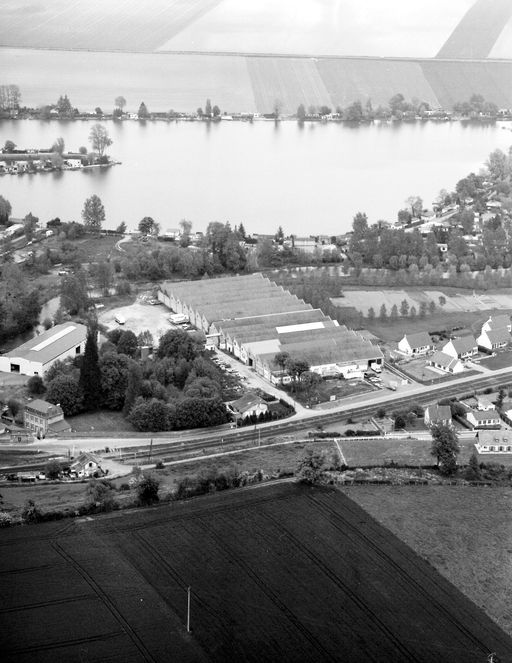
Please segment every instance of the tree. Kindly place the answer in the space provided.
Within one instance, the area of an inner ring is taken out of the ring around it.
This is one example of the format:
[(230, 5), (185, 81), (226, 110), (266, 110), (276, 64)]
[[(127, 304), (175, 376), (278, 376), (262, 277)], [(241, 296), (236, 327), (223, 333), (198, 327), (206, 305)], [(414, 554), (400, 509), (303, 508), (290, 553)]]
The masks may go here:
[(11, 413), (13, 420), (16, 420), (16, 418), (22, 407), (22, 403), (18, 400), (14, 398), (10, 398), (7, 403), (8, 408)]
[(136, 363), (131, 361), (128, 374), (127, 386), (125, 394), (125, 398), (123, 408), (123, 413), (125, 417), (128, 417), (135, 402), (140, 394), (142, 379), (142, 368)]
[(221, 111), (218, 105), (214, 105), (212, 111), (213, 117), (216, 118), (220, 116), (221, 112)]
[(25, 504), (22, 511), (21, 515), (23, 520), (27, 523), (35, 523), (40, 522), (42, 518), (42, 514), (33, 499), (29, 499)]
[(324, 454), (320, 451), (308, 448), (300, 459), (295, 473), (299, 481), (311, 485), (319, 482), (322, 476), (325, 459)]
[(46, 401), (60, 405), (65, 416), (72, 416), (77, 414), (82, 411), (82, 393), (77, 379), (73, 375), (64, 373), (57, 376), (47, 383)]
[(138, 118), (141, 119), (145, 120), (145, 119), (149, 118), (150, 115), (147, 108), (145, 103), (141, 101), (138, 112)]
[(306, 110), (304, 104), (303, 105), (302, 103), (298, 106), (296, 115), (299, 122), (303, 122), (305, 120), (306, 116)]
[(92, 146), (93, 150), (97, 153), (99, 157), (102, 157), (107, 147), (111, 145), (113, 141), (109, 136), (108, 132), (105, 126), (98, 123), (91, 128), (89, 135), (89, 140)]
[(11, 140), (6, 140), (4, 146), (4, 152), (8, 153), (12, 153), (15, 149), (16, 148), (16, 144)]
[(117, 96), (115, 99), (115, 108), (116, 108), (122, 111), (126, 105), (126, 99), (122, 96)]
[(123, 234), (125, 234), (127, 229), (127, 226), (125, 222), (123, 221), (118, 225), (116, 229), (116, 233)]
[(285, 372), (285, 368), (290, 358), (290, 357), (289, 353), (285, 352), (278, 352), (274, 357), (274, 362), (280, 369), (283, 374)]
[(87, 229), (94, 230), (99, 233), (102, 224), (105, 219), (105, 210), (101, 199), (95, 194), (94, 194), (86, 200), (82, 212), (82, 218)]
[(50, 460), (45, 467), (45, 476), (49, 479), (53, 480), (58, 479), (61, 473), (62, 469), (60, 463), (56, 460)]
[(99, 288), (101, 289), (104, 296), (108, 296), (110, 288), (113, 284), (114, 277), (114, 273), (112, 265), (110, 262), (102, 261), (97, 264), (97, 279)]
[(457, 466), (456, 459), (459, 452), (458, 435), (455, 429), (449, 425), (441, 424), (433, 424), (431, 427), (432, 441), (431, 454), (437, 458), (437, 465), (441, 473), (448, 476), (455, 473)]
[(137, 337), (137, 343), (139, 347), (153, 347), (154, 341), (152, 333), (148, 330), (142, 330)]
[(137, 338), (134, 333), (130, 330), (123, 331), (121, 335), (117, 344), (117, 351), (130, 357), (134, 357), (137, 351), (138, 346), (138, 342)]
[(7, 225), (12, 211), (12, 208), (10, 202), (2, 196), (0, 194), (0, 225)]
[(502, 387), (500, 387), (496, 401), (496, 408), (500, 411), (503, 407), (504, 400), (506, 395), (505, 389)]
[(184, 359), (188, 361), (195, 359), (199, 355), (200, 347), (188, 333), (182, 330), (174, 329), (166, 332), (160, 339), (157, 354), (159, 358), (169, 357), (180, 358)]
[(423, 201), (421, 197), (417, 196), (409, 196), (406, 201), (411, 209), (411, 213), (413, 217), (419, 217), (423, 209)]
[(190, 243), (190, 237), (192, 229), (192, 222), (186, 219), (182, 219), (179, 223), (181, 230), (180, 243), (179, 241), (181, 247), (186, 248)]
[(64, 96), (61, 95), (58, 100), (56, 106), (57, 111), (62, 115), (70, 115), (72, 112), (72, 105), (66, 93)]
[(85, 494), (85, 500), (87, 505), (92, 504), (99, 508), (102, 511), (110, 511), (114, 508), (115, 504), (114, 492), (109, 481), (106, 480), (91, 478), (87, 484)]
[(145, 236), (152, 234), (156, 236), (159, 232), (159, 225), (152, 217), (146, 216), (139, 222), (138, 226), (138, 230)]
[(387, 311), (385, 303), (384, 302), (381, 306), (379, 315), (379, 319), (382, 321), (386, 321), (387, 319)]
[(400, 308), (400, 315), (403, 317), (407, 317), (407, 316), (409, 312), (409, 305), (408, 301), (405, 299), (401, 301)]
[(478, 481), (482, 479), (482, 475), (476, 452), (474, 450), (470, 457), (468, 468), (467, 467), (465, 478), (471, 481)]
[(27, 386), (28, 390), (30, 394), (35, 395), (40, 395), (44, 393), (46, 389), (43, 381), (41, 377), (37, 375), (35, 375), (28, 379)]
[(97, 343), (97, 329), (95, 325), (91, 324), (88, 329), (84, 353), (81, 365), (79, 383), (83, 396), (83, 406), (86, 411), (93, 411), (97, 410), (101, 402), (101, 372), (99, 364), (99, 357)]
[(128, 416), (128, 419), (137, 430), (148, 432), (155, 432), (168, 430), (169, 414), (169, 408), (167, 404), (156, 398), (152, 398), (148, 400), (140, 397), (134, 403)]
[(273, 106), (273, 113), (275, 120), (279, 119), (281, 113), (282, 107), (282, 103), (279, 99), (275, 99)]
[(61, 156), (62, 156), (65, 150), (65, 142), (63, 138), (59, 136), (54, 142), (51, 148), (51, 152), (55, 153)]
[(374, 321), (376, 316), (375, 311), (373, 307), (369, 307), (367, 313), (367, 318), (370, 322)]
[(212, 115), (212, 105), (210, 99), (207, 99), (206, 101), (204, 113), (207, 117), (211, 117)]
[(79, 270), (73, 274), (69, 274), (63, 277), (61, 283), (60, 306), (63, 311), (68, 312), (72, 315), (85, 312), (89, 307), (90, 303), (88, 292), (87, 277), (83, 270)]
[(208, 377), (197, 377), (185, 385), (184, 394), (189, 398), (221, 398), (221, 385)]
[(102, 405), (107, 408), (113, 410), (120, 410), (124, 407), (126, 393), (128, 385), (128, 379), (130, 367), (132, 362), (126, 355), (113, 352), (105, 352), (99, 360), (99, 364), (101, 380)]
[(158, 492), (159, 492), (160, 481), (154, 474), (147, 472), (143, 472), (139, 477), (136, 485), (136, 489), (139, 502), (142, 505), (149, 505), (159, 500)]

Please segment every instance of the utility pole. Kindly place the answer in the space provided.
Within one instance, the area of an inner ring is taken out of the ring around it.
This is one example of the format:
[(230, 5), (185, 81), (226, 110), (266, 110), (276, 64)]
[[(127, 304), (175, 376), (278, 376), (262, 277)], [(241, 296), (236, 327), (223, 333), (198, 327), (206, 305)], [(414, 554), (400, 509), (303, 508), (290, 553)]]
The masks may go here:
[(191, 588), (189, 585), (187, 588), (187, 632), (190, 633), (190, 619), (191, 599)]
[(150, 444), (149, 453), (149, 457), (148, 461), (151, 462), (152, 454), (152, 450), (153, 440), (151, 437)]

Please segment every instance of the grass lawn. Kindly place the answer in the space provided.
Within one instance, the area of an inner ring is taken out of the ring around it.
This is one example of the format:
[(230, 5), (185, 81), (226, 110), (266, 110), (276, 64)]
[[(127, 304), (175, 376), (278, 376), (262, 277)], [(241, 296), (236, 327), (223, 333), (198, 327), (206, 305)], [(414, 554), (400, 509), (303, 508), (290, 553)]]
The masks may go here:
[(134, 427), (124, 418), (121, 412), (107, 411), (102, 411), (91, 413), (85, 413), (72, 417), (68, 417), (67, 420), (71, 426), (73, 431), (82, 432), (96, 431), (113, 432), (118, 432), (135, 431)]
[(39, 509), (45, 512), (54, 510), (75, 509), (85, 501), (86, 483), (73, 483), (37, 484), (26, 484), (6, 485), (1, 487), (0, 491), (3, 498), (3, 510), (18, 512), (22, 509), (25, 503), (30, 499), (34, 501)]
[(497, 353), (495, 357), (490, 356), (482, 359), (481, 364), (484, 367), (493, 370), (499, 369), (512, 366), (512, 352), (506, 350)]
[(373, 321), (366, 318), (362, 322), (368, 330), (384, 341), (399, 341), (405, 333), (411, 334), (422, 331), (426, 331), (433, 332), (456, 328), (460, 328), (458, 333), (463, 334), (468, 333), (472, 333), (472, 325), (478, 315), (482, 313), (458, 311), (452, 312), (445, 312), (439, 306), (433, 315), (428, 315), (424, 318), (417, 317), (414, 319), (409, 318), (398, 319), (395, 321), (388, 320), (384, 322), (377, 319)]
[[(115, 244), (119, 241), (120, 237), (116, 236), (102, 236), (100, 237), (88, 237), (77, 241), (78, 246), (85, 256), (85, 262), (98, 262), (105, 261), (110, 258)], [(114, 252), (114, 257), (120, 255), (116, 252)]]
[(341, 489), (345, 493), (433, 565), (509, 633), (512, 634), (512, 575), (510, 571), (510, 555), (512, 551), (512, 521), (510, 517), (512, 506), (512, 488), (490, 488), (443, 486), (400, 487), (380, 486), (354, 486)]

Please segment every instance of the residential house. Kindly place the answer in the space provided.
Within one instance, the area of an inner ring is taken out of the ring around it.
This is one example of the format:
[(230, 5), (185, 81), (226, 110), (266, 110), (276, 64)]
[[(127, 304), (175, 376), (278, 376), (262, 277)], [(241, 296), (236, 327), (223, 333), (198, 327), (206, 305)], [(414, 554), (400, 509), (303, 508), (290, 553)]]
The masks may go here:
[(71, 463), (70, 468), (71, 473), (75, 473), (79, 478), (104, 475), (104, 473), (101, 467), (99, 458), (88, 452), (84, 452), (78, 456), (78, 458)]
[(481, 335), (477, 339), (478, 347), (489, 352), (506, 347), (510, 341), (510, 334), (506, 326), (499, 329), (482, 331)]
[(512, 431), (506, 430), (502, 431), (480, 431), (478, 434), (478, 441), (475, 446), (479, 454), (492, 453), (512, 453)]
[(449, 405), (442, 405), (436, 404), (426, 407), (424, 415), (424, 421), (427, 426), (430, 426), (436, 424), (448, 425), (452, 425), (451, 409)]
[(464, 366), (460, 359), (455, 358), (450, 355), (440, 351), (436, 351), (427, 361), (427, 364), (443, 371), (444, 372), (454, 374), (460, 373), (464, 371)]
[(512, 331), (512, 325), (510, 316), (505, 314), (491, 315), (486, 322), (482, 326), (481, 332), (494, 330), (506, 328), (510, 334)]
[(254, 393), (248, 393), (230, 404), (229, 408), (235, 416), (236, 419), (244, 419), (253, 415), (258, 416), (261, 414), (265, 414), (268, 410), (268, 403)]
[(484, 395), (478, 395), (476, 398), (476, 409), (480, 411), (487, 412), (496, 409), (494, 403), (490, 400), (488, 396)]
[(407, 334), (398, 342), (398, 349), (403, 353), (410, 356), (422, 355), (434, 350), (434, 345), (428, 333), (426, 332), (418, 332), (413, 334)]
[(471, 424), (474, 429), (479, 428), (501, 428), (501, 421), (499, 415), (495, 410), (487, 411), (487, 412), (476, 410), (469, 410), (466, 414), (467, 421)]
[(473, 335), (451, 339), (441, 348), (442, 352), (456, 359), (466, 359), (478, 354), (478, 345)]
[(25, 428), (29, 429), (39, 437), (45, 437), (49, 434), (55, 434), (63, 432), (70, 432), (71, 426), (65, 421), (63, 412), (60, 405), (56, 405), (40, 399), (35, 399), (27, 404), (24, 409), (23, 416), (24, 424)]

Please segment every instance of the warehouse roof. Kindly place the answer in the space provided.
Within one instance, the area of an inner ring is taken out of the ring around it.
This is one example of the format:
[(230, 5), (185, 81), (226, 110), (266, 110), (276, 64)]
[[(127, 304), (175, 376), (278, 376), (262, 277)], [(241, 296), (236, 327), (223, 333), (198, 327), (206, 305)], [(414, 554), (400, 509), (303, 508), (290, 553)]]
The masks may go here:
[(9, 352), (6, 354), (14, 359), (20, 358), (45, 364), (57, 358), (79, 344), (85, 341), (87, 334), (87, 327), (78, 323), (67, 322), (63, 324), (54, 326), (48, 330)]

